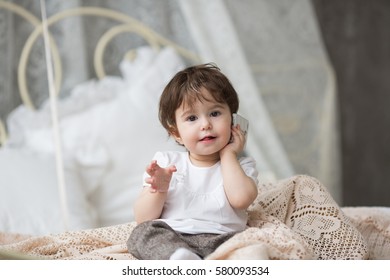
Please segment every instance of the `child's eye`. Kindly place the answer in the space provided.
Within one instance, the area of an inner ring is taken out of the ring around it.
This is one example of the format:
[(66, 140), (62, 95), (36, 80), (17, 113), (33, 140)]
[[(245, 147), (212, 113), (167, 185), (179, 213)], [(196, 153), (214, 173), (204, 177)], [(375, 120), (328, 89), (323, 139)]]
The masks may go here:
[(212, 117), (216, 117), (222, 114), (218, 111), (215, 111), (210, 114)]
[(193, 115), (188, 117), (187, 116), (187, 121), (188, 121), (192, 122), (196, 120), (197, 118), (197, 117)]

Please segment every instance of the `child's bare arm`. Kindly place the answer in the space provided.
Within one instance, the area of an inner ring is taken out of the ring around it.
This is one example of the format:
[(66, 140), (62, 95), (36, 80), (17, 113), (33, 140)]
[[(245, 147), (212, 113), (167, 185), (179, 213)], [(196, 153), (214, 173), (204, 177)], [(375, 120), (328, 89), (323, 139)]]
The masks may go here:
[(156, 161), (151, 161), (153, 162), (146, 167), (146, 172), (151, 176), (144, 181), (151, 186), (144, 187), (134, 206), (135, 221), (139, 223), (150, 220), (157, 219), (161, 216), (162, 210), (166, 199), (170, 181), (173, 173), (177, 170), (174, 166), (170, 166), (166, 168), (162, 168), (158, 165)]
[(135, 219), (138, 224), (147, 221), (157, 219), (161, 216), (161, 213), (166, 199), (167, 193), (150, 192), (150, 187), (144, 187), (141, 193), (137, 199), (134, 206), (134, 211)]
[(249, 207), (251, 203), (255, 200), (258, 194), (257, 185), (253, 179), (246, 175), (239, 162), (237, 156), (243, 149), (245, 142), (245, 135), (239, 130), (239, 126), (237, 126), (232, 128), (233, 142), (228, 144), (220, 153), (221, 159), (221, 166), (225, 192), (232, 207), (236, 209), (245, 209)]
[(245, 209), (249, 207), (251, 203), (255, 200), (258, 194), (257, 186), (254, 180), (246, 175), (237, 159), (236, 155), (232, 154), (226, 154), (223, 161), (222, 168), (222, 174), (224, 182), (224, 188), (229, 202), (233, 208), (238, 209)]

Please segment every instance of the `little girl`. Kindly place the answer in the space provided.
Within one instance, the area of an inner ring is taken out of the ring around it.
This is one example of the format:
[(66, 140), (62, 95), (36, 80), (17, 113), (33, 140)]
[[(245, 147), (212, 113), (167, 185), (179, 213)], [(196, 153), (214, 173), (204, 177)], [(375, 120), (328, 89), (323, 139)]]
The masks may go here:
[(163, 126), (178, 143), (186, 148), (186, 152), (169, 151), (157, 152), (148, 166), (144, 175), (145, 184), (141, 193), (134, 206), (134, 212), (137, 225), (127, 242), (129, 252), (139, 259), (202, 259), (215, 250), (219, 245), (246, 228), (248, 207), (258, 195), (257, 182), (258, 173), (254, 159), (249, 157), (239, 157), (244, 148), (246, 137), (238, 125), (232, 126), (232, 114), (238, 112), (239, 102), (237, 94), (227, 77), (213, 64), (204, 64), (187, 68), (177, 73), (165, 88), (161, 96), (159, 106), (159, 119)]

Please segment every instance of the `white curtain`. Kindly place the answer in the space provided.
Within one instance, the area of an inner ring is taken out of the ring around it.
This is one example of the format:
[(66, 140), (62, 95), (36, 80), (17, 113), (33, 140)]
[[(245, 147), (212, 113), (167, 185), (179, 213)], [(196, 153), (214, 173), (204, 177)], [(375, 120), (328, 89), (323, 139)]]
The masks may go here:
[(293, 169), (276, 133), (262, 99), (243, 48), (228, 10), (223, 1), (218, 0), (216, 1), (180, 1), (186, 20), (203, 60), (216, 62), (231, 80), (234, 86), (240, 95), (240, 112), (251, 120), (251, 132), (248, 138), (247, 149), (250, 155), (256, 158), (259, 168), (263, 172), (272, 172), (279, 178), (293, 175)]

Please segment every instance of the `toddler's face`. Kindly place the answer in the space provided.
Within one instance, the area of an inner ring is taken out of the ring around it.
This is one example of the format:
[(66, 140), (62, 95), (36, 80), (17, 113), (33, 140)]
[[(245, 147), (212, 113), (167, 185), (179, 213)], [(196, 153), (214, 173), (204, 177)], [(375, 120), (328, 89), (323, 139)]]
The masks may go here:
[(176, 110), (175, 115), (178, 134), (173, 137), (181, 144), (183, 144), (190, 153), (190, 158), (203, 160), (214, 159), (213, 161), (219, 161), (219, 151), (228, 144), (231, 136), (231, 128), (232, 116), (228, 105), (219, 103), (214, 100), (211, 95), (205, 88), (201, 92), (206, 100), (196, 100), (196, 102), (190, 106), (183, 104)]

